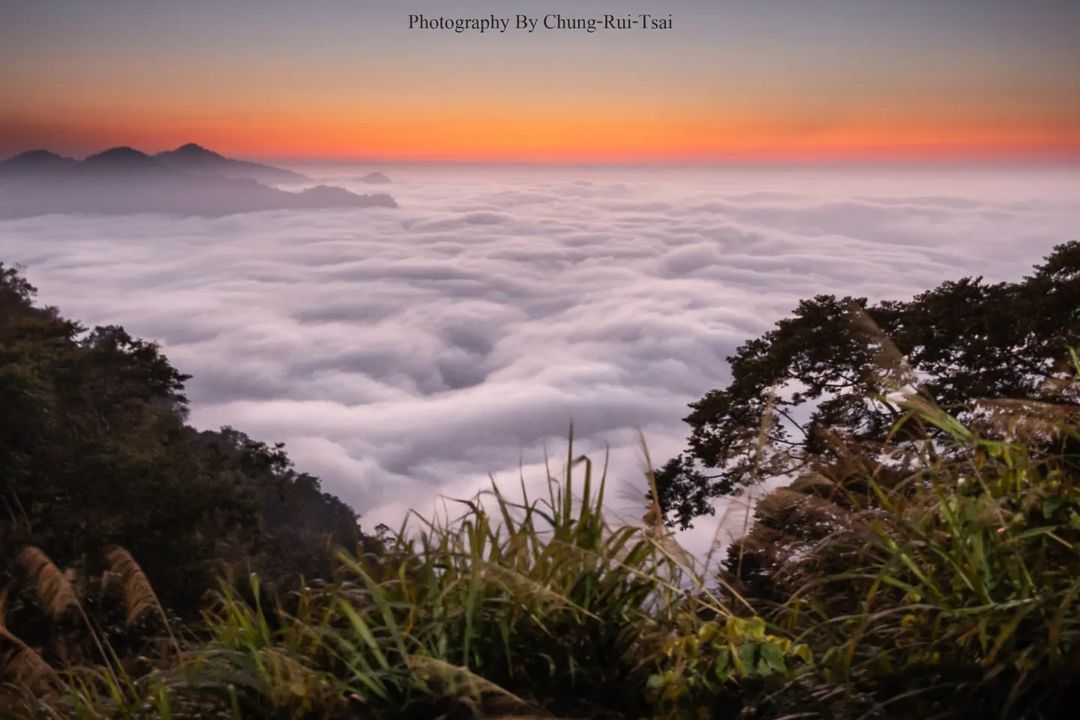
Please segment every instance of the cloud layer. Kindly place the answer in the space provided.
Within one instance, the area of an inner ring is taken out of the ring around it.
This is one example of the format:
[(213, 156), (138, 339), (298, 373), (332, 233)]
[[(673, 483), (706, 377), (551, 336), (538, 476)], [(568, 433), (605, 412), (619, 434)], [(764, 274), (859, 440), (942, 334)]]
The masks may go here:
[[(1016, 280), (1056, 244), (1080, 236), (1080, 177), (1072, 171), (961, 172), (568, 170), (418, 169), (388, 170), (400, 209), (265, 212), (219, 218), (53, 216), (0, 223), (0, 261), (21, 264), (45, 301), (88, 323), (116, 323), (161, 342), (173, 363), (191, 375), (192, 421), (199, 426), (234, 425), (263, 440), (285, 440), (295, 461), (364, 514), (364, 524), (397, 523), (410, 506), (428, 512), (437, 494), (470, 495), (492, 475), (516, 485), (520, 466), (528, 479), (543, 480), (544, 448), (561, 458), (570, 420), (583, 450), (611, 448), (612, 474), (623, 487), (641, 487), (636, 429), (643, 430), (656, 461), (681, 449), (686, 404), (727, 380), (726, 355), (788, 313), (799, 298), (824, 293), (904, 298), (946, 279), (968, 274)], [(305, 170), (361, 191), (367, 167)], [(705, 525), (691, 545), (712, 531)], [(626, 501), (624, 513), (641, 513)]]

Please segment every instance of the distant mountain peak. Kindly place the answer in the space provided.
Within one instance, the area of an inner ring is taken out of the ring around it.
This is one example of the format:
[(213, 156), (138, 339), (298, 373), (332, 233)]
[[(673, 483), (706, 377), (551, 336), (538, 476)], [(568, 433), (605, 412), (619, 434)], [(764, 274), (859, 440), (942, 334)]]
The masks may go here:
[(126, 145), (114, 147), (86, 157), (81, 162), (43, 149), (30, 150), (0, 161), (0, 171), (5, 175), (21, 173), (50, 174), (76, 170), (98, 174), (162, 173), (185, 173), (251, 180), (266, 183), (300, 184), (309, 182), (309, 178), (289, 170), (247, 161), (231, 159), (194, 142), (152, 156)]
[(0, 162), (0, 171), (20, 173), (38, 173), (64, 171), (78, 165), (76, 161), (57, 154), (48, 150), (28, 150), (17, 154), (13, 157)]
[(22, 159), (47, 159), (63, 160), (67, 159), (58, 154), (45, 149), (33, 149), (18, 154), (7, 159), (7, 161)]
[(149, 158), (150, 156), (129, 146), (118, 146), (87, 156), (84, 161), (88, 161), (94, 159), (127, 157), (134, 158)]
[(173, 150), (159, 154), (162, 156), (171, 156), (204, 157), (218, 159), (225, 159), (224, 156), (196, 143), (187, 143)]
[(162, 165), (154, 158), (142, 152), (128, 146), (118, 146), (86, 157), (83, 161), (83, 167), (93, 169), (116, 170), (135, 170), (162, 169)]
[(176, 170), (218, 175), (235, 178), (244, 178), (267, 182), (298, 183), (308, 181), (305, 177), (292, 171), (252, 162), (232, 159), (193, 142), (182, 145), (176, 149), (159, 153), (154, 157), (167, 166)]

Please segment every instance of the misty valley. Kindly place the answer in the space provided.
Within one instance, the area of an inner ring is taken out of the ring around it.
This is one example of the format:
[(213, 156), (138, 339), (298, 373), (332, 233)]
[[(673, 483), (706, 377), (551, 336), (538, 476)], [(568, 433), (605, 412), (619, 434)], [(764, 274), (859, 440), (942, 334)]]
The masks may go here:
[[(1080, 205), (1068, 173), (511, 168), (321, 165), (291, 169), (241, 162), (191, 144), (156, 157), (121, 148), (77, 162), (39, 151), (0, 163), (8, 218), (0, 223), (0, 388), (5, 548), (26, 548), (0, 559), (7, 584), (2, 666), (66, 713), (127, 703), (108, 699), (116, 669), (99, 657), (99, 642), (120, 655), (131, 681), (118, 697), (166, 697), (170, 713), (354, 717), (481, 707), (484, 713), (633, 713), (645, 703), (663, 717), (695, 706), (770, 713), (822, 705), (793, 690), (766, 700), (749, 689), (811, 681), (823, 655), (849, 641), (826, 620), (800, 619), (801, 583), (825, 581), (851, 562), (932, 594), (960, 562), (978, 562), (1004, 579), (940, 606), (1018, 591), (1017, 567), (1047, 593), (1037, 611), (1053, 618), (1071, 582), (1051, 570), (1072, 536), (1073, 485), (1036, 483), (1015, 496), (1017, 477), (1071, 478), (1072, 382), (1067, 350), (1077, 344), (1077, 247), (1058, 243), (1080, 221)], [(941, 501), (930, 488), (951, 488), (948, 501), (973, 513), (990, 501), (1013, 518), (1005, 525), (951, 517), (930, 549), (908, 523)], [(923, 626), (882, 622), (859, 652), (891, 653), (890, 632), (918, 636)], [(445, 663), (474, 673), (499, 690), (448, 688)], [(945, 627), (965, 649), (981, 616), (960, 614)], [(822, 589), (814, 602), (853, 602), (874, 588), (849, 581), (839, 596)], [(882, 354), (883, 342), (916, 366), (926, 390), (904, 385), (904, 366)], [(938, 577), (909, 577), (894, 562), (901, 549)], [(1057, 692), (1069, 678), (1049, 671), (1024, 692)], [(217, 678), (248, 673), (235, 697), (212, 689)], [(974, 457), (986, 490), (957, 490)], [(901, 479), (915, 470), (942, 478), (927, 489), (908, 488)], [(549, 661), (580, 666), (590, 683), (545, 670)], [(996, 435), (1017, 422), (1053, 424), (1030, 435)], [(77, 694), (55, 667), (91, 673)], [(921, 436), (948, 450), (937, 460), (919, 454)], [(971, 536), (985, 545), (977, 559), (951, 539)], [(274, 607), (276, 629), (259, 630), (259, 607)], [(989, 396), (1037, 405), (972, 405)], [(671, 639), (689, 622), (696, 645)], [(889, 600), (900, 612), (910, 603), (910, 590)], [(888, 534), (860, 523), (876, 513)], [(192, 646), (186, 628), (212, 635)], [(880, 553), (847, 561), (860, 546)], [(914, 434), (892, 435), (901, 417)], [(733, 601), (744, 610), (720, 620)], [(795, 622), (798, 640), (779, 627)]]
[(186, 0), (0, 2), (0, 720), (1055, 720), (1076, 716), (1080, 698), (1080, 1), (703, 0), (505, 3), (482, 0)]

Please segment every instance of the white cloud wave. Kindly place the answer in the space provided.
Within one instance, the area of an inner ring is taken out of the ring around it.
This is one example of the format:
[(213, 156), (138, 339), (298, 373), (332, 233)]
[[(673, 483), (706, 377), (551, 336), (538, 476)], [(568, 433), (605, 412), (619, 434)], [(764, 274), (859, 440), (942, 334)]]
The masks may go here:
[[(727, 380), (724, 359), (745, 339), (758, 335), (805, 297), (824, 292), (904, 298), (946, 279), (969, 274), (1016, 280), (1056, 244), (1078, 237), (1080, 183), (1075, 172), (947, 173), (796, 172), (489, 170), (399, 168), (388, 189), (402, 206), (397, 210), (270, 212), (220, 218), (116, 217), (43, 217), (0, 223), (0, 261), (23, 264), (45, 301), (88, 323), (120, 323), (138, 335), (160, 340), (173, 363), (191, 374), (192, 420), (199, 426), (233, 425), (265, 440), (285, 440), (299, 466), (323, 477), (326, 488), (353, 503), (369, 525), (398, 522), (408, 506), (427, 511), (438, 493), (469, 494), (486, 483), (488, 472), (516, 486), (519, 468), (542, 482), (544, 447), (559, 458), (571, 418), (583, 450), (612, 449), (612, 473), (623, 486), (641, 486), (635, 428), (644, 429), (655, 461), (682, 448), (686, 404)], [(700, 547), (711, 531), (707, 522), (689, 540)], [(340, 177), (362, 177), (365, 171), (340, 170)]]

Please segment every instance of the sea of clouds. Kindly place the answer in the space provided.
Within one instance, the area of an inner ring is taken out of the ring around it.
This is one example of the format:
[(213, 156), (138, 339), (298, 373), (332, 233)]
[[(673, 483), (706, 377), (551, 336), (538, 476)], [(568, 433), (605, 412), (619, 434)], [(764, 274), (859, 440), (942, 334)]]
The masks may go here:
[[(600, 463), (609, 447), (615, 512), (632, 521), (642, 514), (641, 429), (656, 464), (682, 449), (688, 403), (727, 381), (726, 355), (788, 313), (799, 298), (822, 293), (904, 298), (947, 279), (968, 275), (1018, 280), (1056, 244), (1080, 237), (1080, 172), (1065, 170), (974, 171), (550, 169), (384, 167), (400, 209), (264, 212), (218, 218), (49, 216), (0, 223), (0, 262), (21, 264), (43, 300), (88, 325), (114, 323), (161, 343), (171, 361), (188, 374), (193, 423), (199, 427), (235, 426), (264, 441), (284, 440), (294, 461), (361, 512), (363, 525), (398, 524), (410, 507), (429, 514), (440, 495), (465, 498), (494, 479), (508, 485), (543, 483), (545, 451), (559, 470), (571, 420), (578, 446)], [(371, 168), (323, 167), (300, 169), (358, 191), (371, 191), (360, 180)], [(694, 550), (709, 544), (716, 521), (702, 523), (683, 539)]]

